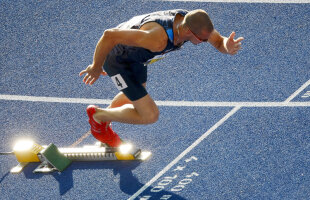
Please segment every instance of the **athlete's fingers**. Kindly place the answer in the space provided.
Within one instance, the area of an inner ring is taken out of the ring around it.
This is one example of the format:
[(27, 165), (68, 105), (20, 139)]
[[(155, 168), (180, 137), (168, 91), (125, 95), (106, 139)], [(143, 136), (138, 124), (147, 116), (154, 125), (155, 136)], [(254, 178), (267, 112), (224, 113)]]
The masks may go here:
[(239, 43), (243, 40), (245, 39), (243, 37), (239, 37), (239, 38), (235, 40), (238, 44)]
[(241, 43), (239, 42), (240, 43), (235, 43), (235, 45), (233, 46), (237, 47), (241, 47)]
[(101, 75), (106, 76), (107, 74), (104, 70), (103, 72), (102, 70)]
[(86, 84), (90, 84), (90, 83), (93, 79), (92, 75), (91, 77), (90, 75), (86, 82)]
[(241, 46), (239, 47), (234, 48), (232, 52), (233, 52), (237, 53), (241, 48)]
[(80, 76), (81, 76), (86, 73), (86, 70), (84, 70), (80, 72), (79, 75)]
[(87, 80), (88, 76), (89, 75), (85, 75), (83, 79), (84, 84), (86, 80)]
[(90, 75), (88, 74), (84, 77), (83, 81), (86, 85), (87, 83), (87, 82), (90, 77)]
[(95, 83), (97, 79), (98, 78), (94, 78), (90, 81), (89, 85), (91, 85)]
[(232, 41), (234, 41), (234, 38), (236, 33), (233, 31), (230, 35), (228, 39)]
[(233, 55), (237, 54), (237, 51), (234, 51), (230, 54)]
[(235, 49), (240, 49), (241, 47), (241, 43), (239, 43), (235, 45)]

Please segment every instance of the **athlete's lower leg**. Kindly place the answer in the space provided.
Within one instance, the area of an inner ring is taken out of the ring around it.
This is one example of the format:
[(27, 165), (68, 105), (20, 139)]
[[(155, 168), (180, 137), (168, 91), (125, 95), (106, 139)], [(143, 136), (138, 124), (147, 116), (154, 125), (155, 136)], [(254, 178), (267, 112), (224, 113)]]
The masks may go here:
[(155, 103), (148, 94), (146, 96), (136, 101), (133, 101), (132, 104), (126, 104), (119, 107), (103, 109), (99, 108), (96, 109), (96, 113), (94, 115), (94, 119), (98, 122), (105, 122), (114, 121), (123, 123), (136, 124), (147, 124), (156, 122), (158, 118), (159, 112), (157, 107)]

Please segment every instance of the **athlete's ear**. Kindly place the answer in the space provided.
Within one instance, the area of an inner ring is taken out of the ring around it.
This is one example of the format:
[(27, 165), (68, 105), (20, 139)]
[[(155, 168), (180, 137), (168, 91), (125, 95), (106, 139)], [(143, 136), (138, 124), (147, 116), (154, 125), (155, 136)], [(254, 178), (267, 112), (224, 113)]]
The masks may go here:
[(184, 28), (184, 34), (187, 39), (190, 40), (190, 39), (192, 35), (192, 33), (190, 29), (186, 26)]
[(183, 31), (185, 36), (190, 36), (191, 35), (191, 31), (190, 30), (187, 26), (183, 26)]

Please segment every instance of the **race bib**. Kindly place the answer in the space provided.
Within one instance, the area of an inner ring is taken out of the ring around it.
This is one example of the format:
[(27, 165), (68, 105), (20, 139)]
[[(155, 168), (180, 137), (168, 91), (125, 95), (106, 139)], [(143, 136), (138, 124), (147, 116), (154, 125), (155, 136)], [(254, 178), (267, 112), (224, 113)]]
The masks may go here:
[(116, 86), (118, 90), (122, 90), (128, 87), (126, 83), (120, 74), (118, 74), (111, 77), (111, 78), (113, 82)]

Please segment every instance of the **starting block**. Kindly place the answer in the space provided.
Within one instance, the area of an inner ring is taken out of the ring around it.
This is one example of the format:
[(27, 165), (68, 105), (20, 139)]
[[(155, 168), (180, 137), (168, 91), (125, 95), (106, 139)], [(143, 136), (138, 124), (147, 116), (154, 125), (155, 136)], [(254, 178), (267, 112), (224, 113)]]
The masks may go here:
[(49, 172), (58, 171), (62, 172), (64, 170), (74, 161), (93, 161), (130, 160), (134, 160), (143, 161), (147, 159), (151, 156), (151, 152), (145, 151), (140, 150), (142, 149), (136, 148), (132, 144), (125, 143), (117, 147), (109, 147), (99, 142), (94, 145), (89, 145), (82, 147), (74, 148), (76, 147), (68, 148), (59, 148), (55, 145), (51, 143), (50, 145), (46, 146), (41, 146), (37, 144), (32, 141), (20, 141), (14, 146), (12, 154), (15, 155), (19, 163), (17, 166), (11, 169), (11, 173), (20, 173), (27, 164), (31, 162), (40, 162), (39, 166), (32, 172), (37, 173), (45, 173)]

